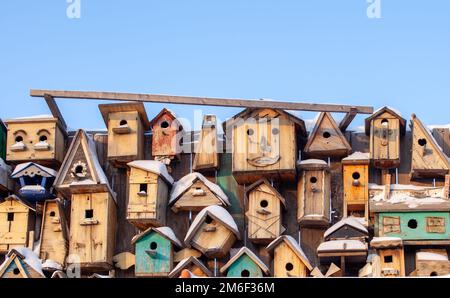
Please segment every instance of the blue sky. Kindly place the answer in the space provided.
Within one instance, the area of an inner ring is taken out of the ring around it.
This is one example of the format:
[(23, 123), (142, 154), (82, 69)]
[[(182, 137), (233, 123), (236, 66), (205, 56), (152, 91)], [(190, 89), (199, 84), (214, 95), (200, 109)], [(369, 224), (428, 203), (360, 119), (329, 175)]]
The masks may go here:
[[(90, 90), (240, 98), (271, 98), (276, 100), (369, 105), (376, 107), (390, 105), (400, 109), (407, 120), (414, 111), (426, 124), (449, 124), (450, 89), (450, 1), (381, 0), (382, 19), (369, 19), (366, 14), (367, 0), (278, 1), (258, 0), (185, 0), (143, 1), (81, 0), (81, 19), (69, 19), (66, 14), (66, 0), (32, 1), (0, 1), (0, 118), (6, 118), (48, 113), (44, 100), (29, 98), (29, 88), (44, 89)], [(95, 102), (74, 100), (57, 100), (70, 127), (91, 129), (105, 127)], [(240, 111), (233, 108), (202, 107), (203, 113), (215, 113), (222, 121)], [(183, 106), (168, 106), (183, 117), (193, 119), (195, 107)], [(146, 104), (150, 119), (164, 106), (159, 104)], [(364, 116), (359, 116), (353, 125), (360, 125)], [(312, 114), (303, 112), (304, 118), (313, 118)]]

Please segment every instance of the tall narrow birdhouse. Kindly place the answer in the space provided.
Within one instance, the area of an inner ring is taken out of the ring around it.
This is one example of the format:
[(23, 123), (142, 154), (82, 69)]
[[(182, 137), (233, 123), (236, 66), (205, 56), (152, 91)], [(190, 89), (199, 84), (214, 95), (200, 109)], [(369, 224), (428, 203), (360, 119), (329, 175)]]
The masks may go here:
[(98, 106), (108, 129), (108, 159), (116, 166), (126, 166), (126, 163), (136, 160), (144, 159), (144, 154), (145, 150), (144, 145), (144, 132), (149, 130), (149, 122), (143, 103), (130, 103), (108, 104), (102, 104)]
[(158, 161), (150, 160), (139, 160), (127, 164), (130, 168), (129, 177), (129, 198), (127, 210), (127, 220), (138, 228), (142, 230), (152, 226), (161, 226), (165, 225), (166, 219), (166, 211), (169, 193), (173, 183), (173, 179), (169, 174), (164, 164)]
[(283, 277), (308, 277), (313, 268), (305, 253), (304, 253), (299, 244), (292, 236), (286, 235), (281, 235), (267, 246), (268, 251), (273, 254), (273, 276), (278, 278)]
[(63, 161), (65, 149), (66, 133), (59, 120), (51, 116), (35, 116), (37, 117), (19, 118), (5, 121), (8, 128), (7, 147), (7, 161), (15, 163), (21, 163), (29, 161), (37, 162), (48, 165), (59, 165)]
[(330, 183), (329, 166), (325, 161), (313, 159), (310, 159), (299, 162), (299, 168), (300, 172), (297, 190), (298, 202), (298, 210), (297, 215), (299, 226), (327, 226), (330, 221), (330, 202), (331, 196)]
[(229, 261), (220, 269), (220, 272), (228, 277), (236, 278), (239, 277), (247, 277), (254, 278), (263, 277), (270, 274), (270, 270), (260, 258), (250, 250), (246, 247), (242, 247), (235, 255), (231, 257)]
[(219, 143), (217, 129), (217, 121), (215, 115), (205, 115), (203, 119), (202, 129), (201, 130), (197, 146), (195, 148), (195, 157), (193, 163), (193, 170), (198, 171), (214, 171), (218, 170), (220, 166), (219, 161)]
[(179, 155), (182, 151), (182, 145), (181, 147), (183, 128), (181, 124), (174, 113), (169, 110), (164, 108), (154, 119), (150, 121), (150, 125), (152, 133), (152, 155), (155, 160), (165, 161), (170, 160)]
[(446, 156), (429, 131), (413, 113), (411, 121), (412, 137), (412, 143), (411, 174), (413, 178), (429, 178), (427, 177), (435, 178), (442, 177), (448, 174), (450, 169), (450, 159)]
[(7, 194), (10, 190), (14, 188), (14, 186), (12, 182), (12, 180), (10, 180), (11, 171), (11, 167), (5, 163), (3, 159), (0, 158), (0, 192), (3, 193)]
[(274, 180), (287, 180), (294, 181), (296, 176), (296, 162), (298, 154), (298, 149), (303, 145), (306, 138), (306, 131), (304, 121), (287, 112), (276, 109), (251, 109), (249, 108), (238, 114), (224, 123), (224, 130), (229, 137), (227, 146), (232, 150), (232, 171), (238, 183), (243, 184), (250, 184), (264, 177)]
[(448, 276), (450, 273), (450, 262), (448, 256), (447, 250), (442, 248), (438, 249), (422, 249), (416, 252), (415, 261), (416, 271), (415, 269), (416, 276), (423, 277), (444, 276)]
[(380, 258), (380, 275), (383, 277), (405, 277), (405, 260), (404, 255), (403, 244), (402, 239), (394, 237), (374, 237), (370, 244), (371, 248), (375, 249), (376, 253)]
[(343, 170), (344, 205), (343, 212), (343, 217), (352, 216), (356, 216), (365, 218), (368, 223), (369, 211), (369, 188), (368, 190), (369, 182), (369, 167), (370, 161), (368, 153), (356, 152), (342, 160)]
[(257, 242), (268, 243), (275, 239), (283, 233), (285, 229), (282, 225), (282, 208), (286, 208), (286, 203), (283, 197), (266, 179), (262, 179), (249, 186), (246, 192), (246, 197), (248, 208), (246, 215), (248, 223), (248, 238), (252, 241)]
[(25, 199), (30, 202), (37, 202), (52, 198), (51, 188), (54, 182), (57, 172), (54, 170), (32, 162), (28, 162), (17, 165), (10, 177), (15, 180), (20, 184), (20, 188), (19, 193), (20, 197)]
[(225, 256), (229, 251), (235, 242), (235, 241), (240, 239), (240, 236), (238, 228), (232, 216), (223, 208), (217, 205), (213, 205), (205, 208), (198, 213), (191, 225), (183, 242), (189, 247), (193, 247), (201, 252), (209, 258), (220, 258)]
[(182, 273), (185, 270), (189, 271), (193, 276), (202, 278), (211, 277), (213, 276), (213, 273), (199, 260), (195, 257), (191, 256), (180, 261), (174, 269), (170, 272), (169, 277), (172, 278), (179, 278)]
[(41, 263), (38, 257), (31, 249), (22, 247), (20, 248), (11, 249), (8, 253), (4, 262), (0, 266), (0, 278), (45, 278), (42, 270)]
[(402, 118), (399, 113), (388, 107), (383, 107), (365, 120), (365, 126), (366, 134), (370, 136), (370, 157), (375, 167), (384, 169), (395, 168), (400, 165), (400, 139), (406, 132), (406, 120)]
[(351, 147), (347, 140), (341, 131), (330, 113), (326, 112), (320, 113), (314, 128), (303, 151), (307, 156), (315, 158), (342, 157), (347, 156), (351, 151)]
[(197, 212), (208, 206), (215, 205), (226, 207), (231, 206), (227, 196), (220, 187), (220, 186), (210, 181), (205, 177), (202, 174), (194, 172), (185, 176), (175, 183), (172, 189), (170, 196), (169, 204), (174, 212), (185, 211), (192, 211)]
[(181, 243), (169, 227), (161, 227), (157, 228), (150, 228), (133, 238), (131, 243), (135, 245), (135, 276), (142, 277), (159, 277), (168, 276), (173, 269), (174, 255), (175, 247), (179, 248), (183, 247)]

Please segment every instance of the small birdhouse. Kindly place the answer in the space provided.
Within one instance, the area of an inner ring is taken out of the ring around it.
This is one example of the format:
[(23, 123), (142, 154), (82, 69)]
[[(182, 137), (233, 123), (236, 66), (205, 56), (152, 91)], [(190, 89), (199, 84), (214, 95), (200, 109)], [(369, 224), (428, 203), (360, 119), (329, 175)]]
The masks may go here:
[(368, 153), (356, 152), (342, 160), (343, 170), (344, 205), (343, 211), (344, 217), (351, 216), (356, 216), (365, 218), (368, 222), (369, 212), (369, 202), (368, 198), (369, 192), (368, 188), (369, 184), (369, 167), (370, 161)]
[(411, 121), (412, 143), (411, 174), (413, 178), (435, 178), (442, 177), (448, 174), (450, 169), (450, 159), (446, 156), (429, 131), (413, 113)]
[(294, 181), (296, 177), (296, 164), (298, 149), (302, 147), (306, 138), (306, 131), (304, 121), (291, 114), (281, 110), (275, 109), (254, 109), (248, 108), (235, 116), (224, 123), (224, 130), (229, 137), (227, 146), (232, 150), (232, 171), (235, 178), (239, 184), (250, 184), (264, 177), (274, 180), (287, 180)]
[(240, 236), (238, 228), (232, 216), (223, 208), (217, 205), (213, 205), (203, 209), (197, 214), (188, 231), (184, 240), (186, 246), (193, 247), (201, 252), (209, 258), (219, 258), (223, 257), (228, 253), (235, 241), (240, 239)]
[(155, 160), (163, 161), (168, 159), (170, 160), (179, 155), (182, 151), (182, 145), (181, 147), (183, 127), (174, 113), (165, 108), (150, 122), (150, 126), (152, 133), (152, 155)]
[(347, 140), (341, 131), (330, 113), (326, 112), (320, 113), (314, 128), (304, 149), (304, 153), (309, 157), (316, 158), (340, 157), (347, 156), (351, 151), (351, 147)]
[(168, 276), (173, 268), (173, 260), (175, 247), (181, 248), (182, 244), (175, 235), (173, 231), (168, 227), (160, 227), (158, 228), (150, 228), (133, 238), (131, 243), (135, 245), (135, 275), (139, 277), (159, 277)]
[(5, 163), (3, 159), (1, 157), (0, 159), (0, 193), (4, 193), (7, 194), (10, 190), (14, 188), (14, 186), (11, 180), (10, 179), (11, 171), (11, 167)]
[(231, 257), (229, 261), (220, 269), (220, 272), (228, 277), (236, 278), (239, 277), (247, 277), (254, 278), (263, 277), (270, 274), (269, 269), (259, 257), (246, 247), (242, 247), (235, 255)]
[(308, 277), (313, 268), (310, 262), (298, 243), (292, 236), (286, 235), (281, 235), (267, 246), (268, 251), (273, 254), (273, 276), (278, 278), (283, 277)]
[(166, 211), (169, 193), (173, 183), (173, 179), (169, 174), (165, 165), (159, 161), (149, 160), (138, 160), (127, 164), (130, 168), (129, 177), (129, 198), (127, 210), (127, 220), (138, 228), (142, 230), (146, 229), (151, 226), (161, 226), (165, 225), (166, 219)]
[(0, 159), (4, 160), (6, 159), (7, 133), (7, 128), (3, 121), (0, 118)]
[(220, 186), (210, 181), (205, 177), (202, 174), (194, 172), (185, 176), (175, 183), (171, 191), (169, 204), (174, 212), (183, 211), (193, 211), (197, 212), (202, 210), (202, 209), (211, 205), (217, 205), (225, 207), (231, 206), (227, 196), (220, 187)]
[(25, 199), (30, 202), (37, 202), (52, 198), (52, 194), (50, 190), (54, 182), (57, 172), (54, 170), (32, 162), (28, 162), (17, 165), (10, 177), (15, 180), (20, 184), (20, 188), (19, 193), (20, 197)]
[(181, 260), (174, 269), (170, 272), (169, 277), (172, 278), (179, 278), (183, 270), (188, 270), (193, 276), (202, 278), (211, 277), (213, 276), (213, 273), (200, 261), (196, 258), (196, 257), (192, 256), (191, 257)]
[(383, 107), (365, 120), (365, 127), (366, 135), (370, 136), (370, 157), (375, 167), (384, 169), (395, 168), (400, 165), (400, 138), (406, 134), (406, 120), (402, 118), (399, 113), (388, 107)]
[(450, 273), (450, 263), (446, 249), (422, 249), (416, 252), (415, 261), (416, 271), (415, 269), (416, 276), (423, 277), (444, 276), (448, 276)]
[(324, 234), (324, 238), (326, 241), (344, 239), (350, 239), (357, 240), (366, 241), (369, 235), (367, 228), (363, 225), (364, 218), (348, 217), (344, 218), (326, 230)]
[(298, 201), (298, 211), (297, 215), (298, 219), (298, 223), (302, 226), (327, 226), (330, 221), (330, 201), (331, 197), (329, 167), (327, 163), (321, 160), (309, 159), (300, 162), (298, 167), (300, 171), (297, 191)]
[(282, 225), (282, 208), (286, 208), (286, 204), (285, 200), (279, 192), (265, 179), (260, 179), (246, 189), (246, 197), (248, 208), (246, 215), (248, 223), (248, 237), (251, 241), (264, 243), (268, 243), (275, 239), (283, 233), (285, 229)]
[(143, 104), (139, 103), (127, 102), (128, 103), (110, 104), (100, 104), (99, 108), (108, 129), (108, 159), (116, 166), (122, 167), (131, 161), (144, 159), (144, 132), (149, 130), (149, 121)]
[(371, 248), (375, 250), (380, 259), (380, 270), (381, 268), (380, 276), (385, 277), (405, 277), (405, 263), (403, 245), (402, 239), (393, 237), (374, 237), (370, 244)]
[(30, 241), (34, 242), (34, 239), (30, 239), (29, 232), (34, 230), (35, 227), (36, 211), (28, 202), (20, 199), (15, 195), (11, 195), (4, 200), (0, 205), (0, 253), (7, 253), (11, 248), (22, 247), (27, 247)]
[(0, 278), (45, 278), (45, 277), (42, 271), (41, 262), (36, 254), (32, 250), (28, 248), (21, 247), (19, 248), (11, 249), (8, 253), (5, 260), (1, 266), (0, 264)]
[(195, 149), (195, 157), (193, 163), (193, 171), (214, 171), (218, 170), (220, 166), (219, 161), (219, 143), (217, 129), (217, 121), (215, 115), (205, 115), (203, 119), (203, 123), (198, 142), (198, 144)]
[(15, 163), (21, 163), (29, 161), (37, 162), (48, 165), (60, 165), (64, 158), (66, 135), (65, 130), (58, 119), (51, 116), (35, 116), (37, 117), (19, 118), (5, 121), (8, 128), (7, 145), (7, 161)]

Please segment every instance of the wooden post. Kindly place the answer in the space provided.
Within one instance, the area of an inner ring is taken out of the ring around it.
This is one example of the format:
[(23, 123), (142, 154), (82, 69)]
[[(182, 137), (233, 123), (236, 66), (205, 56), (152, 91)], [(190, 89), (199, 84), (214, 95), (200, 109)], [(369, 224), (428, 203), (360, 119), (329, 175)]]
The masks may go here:
[(450, 190), (450, 174), (447, 174), (445, 177), (445, 182), (444, 197), (446, 200), (449, 196)]
[(345, 267), (346, 265), (345, 260), (345, 256), (341, 256), (340, 262), (341, 264), (340, 263), (340, 268), (342, 273), (342, 277), (345, 277), (346, 273), (346, 269)]
[(34, 249), (34, 231), (29, 231), (28, 242), (28, 248), (32, 250)]
[(385, 170), (383, 170), (383, 177), (385, 189), (384, 198), (385, 200), (389, 199), (390, 194), (391, 182), (391, 174), (390, 174)]

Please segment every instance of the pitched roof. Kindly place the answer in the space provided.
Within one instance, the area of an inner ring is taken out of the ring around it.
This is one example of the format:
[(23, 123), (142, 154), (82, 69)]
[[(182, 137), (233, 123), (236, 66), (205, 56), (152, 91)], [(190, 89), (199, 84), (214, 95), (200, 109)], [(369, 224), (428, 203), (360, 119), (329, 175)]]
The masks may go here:
[(271, 185), (267, 179), (263, 178), (248, 186), (250, 187), (246, 188), (245, 196), (248, 201), (248, 196), (251, 191), (252, 191), (257, 187), (262, 184), (264, 184), (268, 187), (270, 188), (273, 193), (280, 201), (285, 208), (287, 207), (286, 202), (283, 196)]
[(9, 266), (11, 262), (16, 257), (20, 259), (25, 263), (32, 269), (43, 277), (44, 277), (41, 261), (36, 253), (32, 250), (28, 248), (24, 247), (19, 247), (10, 250), (7, 255), (4, 262), (0, 267), (0, 274), (3, 274), (5, 269)]
[(301, 169), (309, 169), (316, 170), (316, 169), (320, 170), (324, 169), (328, 169), (329, 167), (328, 163), (322, 160), (318, 159), (306, 159), (308, 160), (304, 160), (297, 162), (297, 167)]
[(365, 252), (368, 250), (367, 245), (361, 241), (357, 240), (332, 240), (330, 241), (326, 241), (321, 243), (317, 249), (318, 254), (319, 253), (336, 252)]
[(354, 217), (348, 217), (341, 220), (335, 224), (325, 231), (324, 236), (324, 238), (326, 238), (338, 230), (347, 225), (353, 227), (353, 228), (362, 232), (368, 235), (368, 231), (366, 227), (362, 224), (360, 220)]
[[(37, 175), (45, 177), (56, 177), (57, 173), (57, 171), (47, 167), (45, 167), (36, 163), (30, 162), (25, 162), (27, 163), (22, 163), (16, 166), (12, 174), (11, 173), (11, 178), (15, 179), (19, 178), (23, 176), (28, 176), (33, 177)], [(35, 167), (37, 171), (26, 171), (31, 167)]]
[(266, 274), (269, 274), (269, 269), (265, 264), (259, 257), (246, 247), (242, 247), (235, 255), (231, 257), (229, 261), (220, 269), (221, 274), (222, 273), (226, 272), (228, 268), (242, 256), (245, 254), (246, 255), (257, 265), (259, 266), (262, 271)]
[(371, 121), (375, 118), (376, 118), (386, 112), (399, 119), (400, 121), (400, 131), (403, 136), (406, 132), (406, 120), (402, 117), (400, 113), (391, 107), (385, 106), (375, 111), (372, 115), (365, 119), (365, 129), (366, 135), (370, 135)]
[[(177, 116), (174, 112), (169, 109), (165, 108), (163, 108), (149, 123), (150, 128), (152, 128), (155, 123), (163, 114), (168, 114), (173, 120), (177, 120)], [(181, 122), (180, 121), (176, 121), (180, 124), (181, 126)]]
[(141, 118), (145, 131), (150, 129), (148, 117), (145, 108), (144, 104), (141, 102), (123, 102), (125, 103), (102, 104), (98, 106), (107, 127), (109, 124), (109, 113), (128, 112), (132, 112), (137, 111)]
[(370, 245), (373, 248), (379, 248), (377, 249), (383, 248), (402, 247), (403, 245), (402, 239), (398, 237), (375, 237), (371, 240)]
[(308, 269), (310, 272), (313, 268), (309, 260), (306, 255), (303, 251), (301, 247), (293, 237), (289, 235), (281, 235), (269, 244), (266, 248), (269, 251), (273, 251), (281, 242), (285, 242), (294, 252), (302, 261)]
[(174, 182), (174, 180), (170, 174), (168, 173), (166, 165), (158, 161), (154, 160), (137, 160), (126, 164), (130, 167), (138, 168), (139, 169), (153, 173), (162, 177), (168, 184), (172, 185)]
[(369, 164), (370, 162), (370, 154), (357, 151), (353, 153), (347, 157), (342, 159), (342, 163), (345, 164)]
[(13, 200), (17, 201), (26, 207), (35, 212), (36, 212), (36, 208), (30, 203), (24, 199), (20, 198), (17, 196), (13, 194), (4, 199), (4, 202), (8, 201), (12, 201)]
[(189, 265), (191, 264), (195, 265), (201, 269), (208, 277), (212, 277), (213, 275), (211, 271), (200, 261), (195, 257), (191, 256), (179, 262), (175, 268), (169, 273), (169, 278), (173, 278), (177, 276), (184, 269)]
[(137, 235), (132, 238), (132, 244), (134, 244), (140, 239), (151, 232), (156, 232), (170, 241), (175, 245), (180, 248), (183, 246), (179, 239), (178, 239), (173, 231), (170, 227), (161, 227), (155, 228), (151, 227), (149, 228), (143, 232)]

